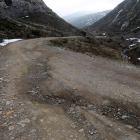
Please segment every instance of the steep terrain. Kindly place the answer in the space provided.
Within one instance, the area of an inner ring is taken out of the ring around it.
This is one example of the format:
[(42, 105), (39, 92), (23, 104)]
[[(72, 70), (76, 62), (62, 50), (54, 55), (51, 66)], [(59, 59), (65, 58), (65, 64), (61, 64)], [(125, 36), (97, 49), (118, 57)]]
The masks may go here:
[(122, 52), (121, 52), (125, 59), (130, 61), (135, 64), (139, 64), (140, 62), (140, 8), (139, 10), (140, 5), (140, 1), (138, 0), (125, 0), (120, 4), (113, 10), (103, 18), (92, 25), (88, 27), (87, 26), (84, 30), (98, 36), (99, 35), (104, 35), (109, 36), (116, 40), (116, 42), (122, 46)]
[(82, 28), (81, 29), (87, 26), (90, 26), (91, 25), (105, 16), (110, 12), (110, 10), (106, 10), (108, 11), (105, 11), (97, 13), (87, 15), (78, 17), (76, 18), (70, 19), (66, 21), (68, 22), (74, 26), (78, 28)]
[[(41, 31), (49, 32), (45, 34), (50, 34), (47, 36), (55, 36), (60, 35), (58, 36), (71, 35), (82, 35), (83, 33), (83, 31), (79, 30), (66, 22), (58, 16), (49, 8), (46, 5), (43, 1), (43, 0), (20, 0), (1, 0), (0, 3), (0, 13), (1, 13), (0, 17), (2, 20), (6, 20), (5, 24), (2, 22), (1, 21), (0, 25), (3, 26), (3, 30), (5, 29), (6, 31), (9, 27), (8, 26), (11, 26), (10, 23), (11, 21), (11, 24), (14, 22), (16, 26), (15, 28), (15, 31), (17, 31), (17, 29), (16, 27), (20, 28), (23, 24), (27, 27), (24, 30), (28, 30), (41, 29), (43, 30)], [(20, 31), (24, 31), (22, 27)], [(35, 31), (36, 33), (37, 35), (39, 31)], [(11, 33), (13, 31), (7, 30)], [(6, 23), (7, 25), (6, 27), (5, 25)], [(19, 28), (18, 32), (19, 32), (20, 29)]]
[(111, 32), (115, 33), (116, 32), (127, 33), (134, 32), (135, 30), (135, 34), (140, 32), (139, 25), (140, 27), (140, 8), (139, 10), (140, 5), (140, 1), (138, 0), (125, 0), (120, 4), (113, 10), (107, 15), (103, 18), (94, 24), (86, 28), (85, 30), (93, 33), (96, 32)]

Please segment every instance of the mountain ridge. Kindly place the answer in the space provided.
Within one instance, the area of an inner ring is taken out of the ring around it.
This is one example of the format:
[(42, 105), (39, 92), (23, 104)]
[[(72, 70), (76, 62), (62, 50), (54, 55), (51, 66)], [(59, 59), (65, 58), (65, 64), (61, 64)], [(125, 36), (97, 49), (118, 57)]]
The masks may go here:
[(138, 0), (124, 0), (124, 1), (117, 6), (117, 7), (104, 17), (92, 25), (84, 29), (87, 31), (91, 33), (100, 32), (131, 32), (131, 30), (135, 30), (140, 24), (140, 19), (139, 21), (140, 15), (140, 11), (139, 9), (140, 5), (140, 1)]
[(99, 12), (91, 14), (87, 14), (89, 15), (82, 16), (68, 20), (66, 21), (76, 27), (81, 29), (87, 26), (90, 26), (91, 25), (102, 18), (108, 14), (111, 10), (107, 10), (105, 11)]
[[(78, 29), (66, 22), (55, 13), (45, 4), (43, 0), (37, 0), (39, 1), (33, 0), (1, 0), (0, 3), (0, 11), (1, 15), (3, 18), (8, 20), (8, 21), (10, 25), (10, 21), (14, 20), (14, 22), (20, 22), (20, 24), (26, 24), (27, 27), (32, 26), (33, 23), (35, 26), (34, 25), (34, 29), (36, 25), (39, 26), (43, 26), (41, 28), (44, 30), (52, 32), (52, 30), (57, 32), (61, 32), (59, 36), (72, 35), (83, 35), (84, 33), (83, 31)], [(58, 36), (54, 33), (52, 33), (51, 36)], [(37, 31), (38, 29), (38, 27), (36, 27)], [(3, 24), (2, 22), (1, 24)]]

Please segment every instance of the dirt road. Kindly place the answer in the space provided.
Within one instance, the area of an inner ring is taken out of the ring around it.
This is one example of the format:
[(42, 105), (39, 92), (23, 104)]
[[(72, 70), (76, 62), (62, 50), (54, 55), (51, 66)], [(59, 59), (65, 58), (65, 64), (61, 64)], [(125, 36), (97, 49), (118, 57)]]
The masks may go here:
[(60, 48), (48, 45), (49, 40), (54, 38), (39, 38), (41, 39), (25, 40), (5, 46), (0, 55), (0, 140), (140, 140), (140, 69), (129, 64), (107, 60), (95, 56), (91, 57), (83, 54), (73, 52)]

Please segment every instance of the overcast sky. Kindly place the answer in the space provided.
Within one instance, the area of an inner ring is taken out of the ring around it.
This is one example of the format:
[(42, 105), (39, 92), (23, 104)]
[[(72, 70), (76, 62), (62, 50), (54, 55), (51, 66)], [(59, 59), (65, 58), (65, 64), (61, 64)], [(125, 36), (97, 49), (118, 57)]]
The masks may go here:
[(60, 16), (62, 17), (73, 13), (75, 12), (87, 10), (90, 11), (95, 11), (99, 12), (97, 11), (109, 10), (115, 8), (118, 4), (122, 2), (124, 0), (44, 0), (47, 6), (49, 7)]

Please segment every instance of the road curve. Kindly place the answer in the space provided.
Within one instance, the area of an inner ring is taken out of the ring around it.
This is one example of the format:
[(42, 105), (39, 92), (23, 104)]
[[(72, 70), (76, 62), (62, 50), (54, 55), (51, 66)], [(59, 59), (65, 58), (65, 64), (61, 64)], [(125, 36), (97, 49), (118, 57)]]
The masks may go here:
[(25, 40), (10, 44), (4, 47), (0, 53), (0, 131), (0, 140), (11, 140), (9, 139), (18, 140), (140, 140), (140, 69), (127, 63), (114, 61), (95, 56), (91, 57), (87, 55), (74, 52), (64, 49), (49, 45), (49, 40), (54, 38), (42, 38), (38, 39)]

